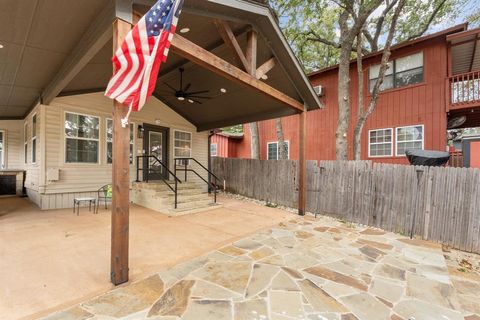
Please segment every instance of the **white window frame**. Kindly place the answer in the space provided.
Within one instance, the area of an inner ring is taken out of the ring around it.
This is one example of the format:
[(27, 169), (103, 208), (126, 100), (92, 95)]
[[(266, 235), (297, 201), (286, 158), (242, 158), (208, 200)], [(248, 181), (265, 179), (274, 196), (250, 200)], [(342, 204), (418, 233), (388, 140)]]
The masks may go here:
[[(381, 92), (396, 89), (408, 87), (413, 85), (417, 85), (425, 82), (425, 55), (422, 49), (421, 51), (398, 57), (388, 62), (391, 66), (387, 69), (385, 76), (390, 75), (392, 76), (392, 87), (385, 89), (379, 91)], [(422, 54), (422, 81), (417, 83), (408, 84), (408, 85), (397, 86), (396, 81), (397, 73), (399, 73), (408, 71), (420, 68), (420, 67), (409, 69), (399, 72), (397, 72), (397, 65), (396, 67), (397, 60), (418, 54)], [(371, 69), (378, 66), (381, 67), (381, 63), (377, 64), (369, 66), (368, 79), (368, 91), (371, 95), (372, 91), (370, 85), (370, 81), (378, 79), (378, 75), (374, 78), (371, 77)], [(393, 70), (391, 74), (386, 74), (391, 71), (389, 70)]]
[[(37, 113), (34, 113), (32, 116), (32, 128), (31, 147), (31, 160), (32, 164), (36, 164), (36, 153), (38, 148), (37, 141), (37, 132), (36, 132), (38, 128), (38, 120)], [(34, 128), (34, 119), (36, 120), (35, 125), (35, 131)], [(34, 145), (34, 140), (35, 142), (35, 151), (33, 147)]]
[[(394, 145), (393, 146), (394, 140), (393, 142), (394, 134), (394, 129), (395, 128), (392, 127), (388, 128), (383, 128), (373, 129), (368, 131), (368, 157), (371, 158), (378, 158), (393, 157), (393, 153)], [(377, 131), (381, 131), (379, 130), (390, 130), (391, 132), (390, 150), (390, 154), (388, 155), (371, 155), (371, 146), (372, 144), (376, 145), (381, 144), (385, 144), (388, 142), (379, 142), (371, 143), (370, 140), (371, 132)]]
[(0, 129), (0, 133), (2, 133), (2, 155), (0, 158), (0, 169), (5, 169), (6, 167), (5, 158), (6, 160), (6, 130)]
[(28, 164), (28, 121), (25, 121), (24, 126), (24, 149), (23, 147), (24, 155), (24, 164)]
[[(270, 141), (272, 142), (267, 142), (267, 160), (279, 160), (279, 154), (278, 141)], [(276, 159), (268, 159), (269, 153), (269, 145), (271, 145), (272, 144), (276, 144), (277, 146), (277, 154)], [(290, 145), (289, 140), (284, 140), (284, 141), (287, 145), (287, 159), (290, 159)]]
[[(102, 154), (101, 145), (101, 130), (102, 132), (101, 123), (101, 118), (100, 116), (82, 113), (70, 111), (64, 111), (63, 123), (62, 128), (64, 139), (64, 144), (63, 158), (64, 164), (69, 165), (83, 165), (87, 166), (96, 165), (100, 164), (101, 154)], [(65, 123), (67, 114), (74, 114), (82, 116), (93, 117), (98, 119), (99, 126), (99, 130), (98, 139), (88, 138), (71, 137), (67, 137), (65, 130)], [(67, 156), (66, 152), (67, 138), (74, 139), (92, 141), (98, 141), (97, 159), (97, 163), (89, 162), (67, 162)]]
[[(211, 143), (210, 150), (210, 156), (218, 156), (218, 144), (216, 143)], [(212, 147), (215, 146), (215, 153), (212, 152)]]
[[(406, 155), (404, 154), (398, 154), (398, 131), (399, 129), (415, 127), (421, 127), (422, 129), (422, 138), (421, 143), (422, 141), (422, 146), (421, 150), (424, 150), (425, 142), (425, 126), (422, 124), (415, 124), (417, 125), (412, 125), (397, 127), (395, 129), (395, 153), (396, 157), (406, 157)], [(402, 142), (418, 142), (421, 140), (408, 140), (406, 141), (399, 141)]]
[(190, 134), (190, 141), (189, 156), (187, 157), (192, 157), (193, 141), (193, 133), (188, 131), (182, 130), (174, 129), (173, 140), (173, 156), (176, 160), (175, 151), (177, 149), (183, 149), (185, 148), (180, 148), (175, 146), (175, 142), (176, 138), (175, 137), (175, 133), (178, 132), (186, 133)]
[[(112, 151), (113, 149), (113, 126), (112, 129), (112, 141), (109, 141), (108, 136), (108, 121), (112, 121), (112, 127), (113, 125), (113, 119), (111, 118), (106, 118), (105, 121), (105, 130), (104, 128), (105, 136), (105, 151), (104, 149), (105, 155), (105, 162), (108, 166), (113, 164), (108, 162), (108, 154), (107, 156), (108, 148), (108, 143), (111, 142), (112, 144)], [(132, 125), (132, 142), (129, 144), (132, 145), (132, 161), (129, 165), (135, 165), (135, 154), (136, 156), (135, 147), (135, 123), (133, 122), (129, 122), (129, 125)]]

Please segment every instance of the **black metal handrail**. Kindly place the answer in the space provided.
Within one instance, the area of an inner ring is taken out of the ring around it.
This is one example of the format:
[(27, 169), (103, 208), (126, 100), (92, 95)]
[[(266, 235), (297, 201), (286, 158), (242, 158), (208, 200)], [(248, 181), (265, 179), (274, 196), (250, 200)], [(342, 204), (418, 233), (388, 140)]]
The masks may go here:
[[(136, 173), (137, 177), (136, 182), (140, 182), (139, 176), (139, 172), (142, 171), (144, 177), (143, 181), (149, 182), (149, 174), (153, 172), (154, 173), (156, 172), (161, 173), (161, 170), (152, 169), (149, 165), (157, 163), (160, 165), (169, 173), (168, 177), (172, 176), (174, 179), (174, 188), (167, 180), (169, 179), (160, 178), (174, 194), (174, 202), (175, 209), (177, 209), (178, 189), (178, 183), (182, 183), (180, 179), (175, 175), (177, 174), (173, 172), (159, 159), (153, 155), (143, 155), (141, 156), (137, 156), (136, 161), (136, 165), (137, 171)], [(142, 163), (146, 164), (146, 168), (140, 166), (140, 159), (147, 159)], [(152, 163), (150, 163), (149, 159), (153, 159), (156, 160)], [(145, 173), (146, 170), (146, 175)]]
[[(175, 157), (174, 170), (175, 174), (179, 171), (184, 171), (185, 173), (185, 183), (187, 180), (187, 172), (191, 172), (195, 174), (209, 186), (209, 188), (213, 189), (214, 191), (214, 203), (216, 203), (217, 193), (217, 185), (218, 187), (217, 181), (220, 180), (217, 176), (197, 160), (195, 158), (189, 157), (177, 157), (176, 159)], [(193, 169), (189, 169), (188, 166), (189, 164), (189, 160), (193, 160), (196, 163), (208, 173), (209, 177), (208, 181), (204, 178), (197, 172)], [(183, 161), (184, 163), (182, 168), (177, 168), (177, 161)], [(214, 183), (210, 183), (212, 176), (214, 179)]]

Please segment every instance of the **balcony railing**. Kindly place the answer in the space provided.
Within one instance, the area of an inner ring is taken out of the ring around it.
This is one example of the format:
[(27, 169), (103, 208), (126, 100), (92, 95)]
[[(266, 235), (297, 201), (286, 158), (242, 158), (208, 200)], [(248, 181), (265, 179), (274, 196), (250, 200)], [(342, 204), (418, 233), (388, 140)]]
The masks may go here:
[(473, 72), (456, 75), (449, 77), (447, 81), (448, 87), (450, 91), (449, 98), (449, 108), (453, 109), (458, 108), (466, 107), (475, 104), (480, 104), (480, 71), (475, 71)]

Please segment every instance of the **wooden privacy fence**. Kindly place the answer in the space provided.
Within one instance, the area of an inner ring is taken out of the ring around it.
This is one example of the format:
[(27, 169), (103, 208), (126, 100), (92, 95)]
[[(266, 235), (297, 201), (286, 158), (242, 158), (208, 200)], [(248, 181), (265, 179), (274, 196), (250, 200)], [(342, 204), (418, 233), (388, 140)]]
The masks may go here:
[[(374, 164), (364, 161), (322, 161), (318, 164), (314, 161), (307, 161), (307, 211), (315, 213), (325, 214), (349, 221), (360, 223), (407, 235), (418, 235), (424, 239), (440, 242), (465, 251), (480, 253), (480, 169), (431, 167), (384, 164)], [(212, 171), (221, 178), (225, 179), (226, 191), (290, 207), (297, 207), (298, 191), (297, 172), (298, 162), (290, 160), (270, 161), (247, 159), (212, 158)]]

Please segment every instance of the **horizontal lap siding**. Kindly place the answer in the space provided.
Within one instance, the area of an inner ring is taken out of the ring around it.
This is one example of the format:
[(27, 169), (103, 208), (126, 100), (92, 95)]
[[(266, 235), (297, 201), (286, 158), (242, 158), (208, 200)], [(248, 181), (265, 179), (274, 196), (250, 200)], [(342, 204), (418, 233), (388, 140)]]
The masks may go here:
[[(43, 142), (41, 138), (41, 133), (43, 129), (44, 123), (42, 123), (42, 113), (43, 111), (38, 104), (24, 120), (21, 128), (23, 137), (24, 124), (27, 123), (28, 127), (28, 134), (27, 139), (28, 143), (27, 148), (27, 164), (22, 165), (26, 171), (25, 187), (27, 188), (27, 192), (33, 192), (38, 193), (41, 186), (40, 168), (42, 164), (41, 154), (41, 150)], [(36, 148), (36, 163), (32, 163), (32, 119), (34, 114), (36, 114), (37, 121)], [(20, 140), (20, 145), (22, 157), (22, 161), (24, 162), (24, 140)], [(38, 204), (37, 200), (34, 202)]]
[(4, 142), (5, 162), (6, 166), (5, 169), (23, 169), (23, 149), (20, 147), (23, 146), (23, 120), (0, 120), (0, 130), (3, 130), (5, 133)]
[[(106, 163), (106, 118), (112, 118), (112, 101), (106, 98), (101, 94), (90, 94), (78, 96), (62, 97), (54, 100), (51, 105), (45, 106), (47, 123), (46, 124), (46, 171), (50, 168), (59, 168), (59, 181), (46, 182), (45, 190), (46, 194), (85, 192), (96, 190), (105, 184), (111, 183), (112, 165)], [(134, 142), (134, 148), (136, 155), (141, 155), (143, 148), (143, 139), (137, 138), (137, 131), (138, 125), (145, 123), (162, 126), (170, 128), (169, 153), (169, 165), (173, 172), (173, 161), (174, 129), (192, 132), (192, 155), (204, 165), (207, 166), (208, 153), (208, 132), (197, 133), (193, 125), (169, 108), (157, 100), (152, 98), (140, 112), (131, 114), (130, 121), (135, 123)], [(99, 164), (73, 164), (65, 163), (64, 113), (67, 111), (100, 117), (99, 148)], [(130, 168), (131, 181), (136, 180), (136, 168), (134, 163)], [(190, 175), (191, 180), (201, 182), (200, 178)], [(155, 124), (157, 118), (160, 123)], [(55, 199), (48, 202), (59, 201)], [(72, 196), (65, 196), (67, 199)]]

